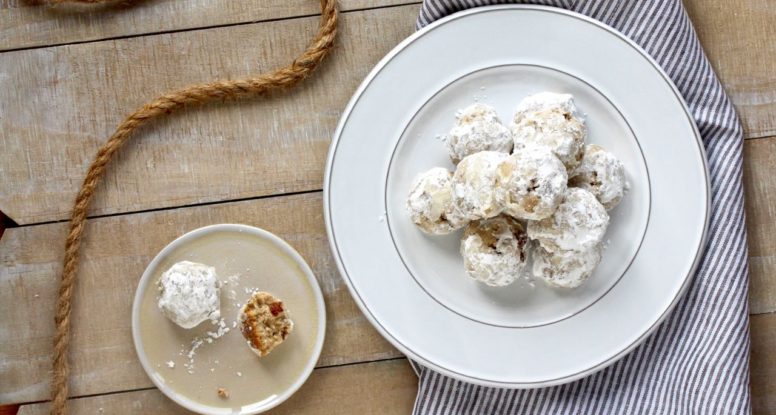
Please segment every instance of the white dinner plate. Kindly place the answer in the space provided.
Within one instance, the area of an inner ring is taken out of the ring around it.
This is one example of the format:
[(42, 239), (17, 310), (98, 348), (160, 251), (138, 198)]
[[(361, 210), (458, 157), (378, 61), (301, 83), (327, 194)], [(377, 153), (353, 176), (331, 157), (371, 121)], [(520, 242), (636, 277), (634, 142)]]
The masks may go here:
[[(374, 68), (350, 101), (332, 141), (324, 187), (324, 207), (329, 238), (338, 266), (356, 301), (369, 320), (391, 343), (415, 360), (453, 377), (484, 385), (519, 388), (539, 387), (569, 382), (606, 367), (638, 345), (657, 327), (683, 294), (695, 270), (705, 242), (709, 208), (708, 173), (700, 137), (687, 108), (672, 82), (645, 52), (613, 29), (579, 14), (553, 8), (514, 5), (470, 9), (434, 23), (401, 43)], [(453, 169), (441, 137), (451, 128), (456, 110), (477, 102), (490, 103), (507, 123), (521, 98), (540, 91), (570, 92), (587, 119), (589, 142), (602, 145), (623, 161), (630, 189), (612, 215), (602, 262), (586, 284), (575, 290), (552, 289), (542, 284), (517, 283), (505, 288), (489, 288), (466, 277), (458, 250), (460, 232), (446, 236), (426, 236), (413, 225), (404, 206), (413, 178), (435, 165)]]

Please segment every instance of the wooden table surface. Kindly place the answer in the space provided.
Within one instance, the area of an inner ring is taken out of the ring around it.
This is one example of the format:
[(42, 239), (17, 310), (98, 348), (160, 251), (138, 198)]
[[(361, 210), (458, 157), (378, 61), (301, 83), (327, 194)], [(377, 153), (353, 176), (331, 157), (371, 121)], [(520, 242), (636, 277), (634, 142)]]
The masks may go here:
[[(271, 413), (316, 414), (407, 414), (412, 407), (418, 381), (403, 356), (376, 333), (355, 305), (338, 273), (325, 236), (321, 202), (323, 168), (330, 138), (341, 111), (361, 80), (382, 56), (413, 31), (419, 4), (411, 1), (341, 0), (341, 31), (336, 49), (320, 71), (300, 88), (270, 100), (259, 100), (189, 109), (145, 128), (111, 165), (95, 201), (84, 246), (73, 314), (71, 406), (75, 413), (187, 413), (157, 392), (137, 361), (130, 334), (130, 312), (134, 289), (145, 266), (166, 243), (186, 231), (211, 223), (240, 222), (268, 229), (292, 243), (313, 267), (326, 297), (328, 317), (326, 342), (316, 370), (300, 392)], [(0, 247), (0, 405), (22, 403), (20, 414), (44, 414), (49, 393), (54, 306), (69, 208), (89, 163), (99, 146), (128, 112), (161, 92), (196, 82), (255, 74), (284, 65), (301, 52), (318, 27), (318, 3), (311, 0), (146, 0), (95, 9), (49, 8), (28, 0), (0, 0), (0, 209), (8, 218)], [(755, 414), (776, 413), (776, 177), (776, 82), (776, 2), (769, 0), (686, 0), (687, 8), (711, 61), (736, 106), (745, 128), (745, 176), (751, 270), (752, 395)]]

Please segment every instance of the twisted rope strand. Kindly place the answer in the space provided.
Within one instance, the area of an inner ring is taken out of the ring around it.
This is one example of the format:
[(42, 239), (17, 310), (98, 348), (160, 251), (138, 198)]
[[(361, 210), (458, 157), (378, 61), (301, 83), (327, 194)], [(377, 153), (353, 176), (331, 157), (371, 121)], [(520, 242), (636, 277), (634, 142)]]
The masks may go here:
[[(51, 415), (63, 415), (67, 414), (68, 378), (68, 348), (70, 340), (70, 320), (72, 305), (72, 295), (77, 274), (80, 246), (85, 229), (88, 209), (96, 189), (108, 164), (136, 130), (153, 119), (173, 112), (191, 104), (203, 104), (211, 101), (264, 95), (269, 92), (291, 88), (306, 79), (332, 49), (337, 30), (338, 15), (335, 0), (320, 0), (322, 12), (321, 24), (313, 42), (302, 54), (289, 65), (273, 72), (241, 80), (221, 81), (191, 86), (165, 94), (144, 105), (126, 118), (107, 141), (101, 146), (89, 168), (75, 201), (71, 215), (69, 232), (66, 239), (64, 262), (55, 317), (56, 329), (54, 348)], [(54, 0), (58, 2), (98, 3), (103, 0)]]

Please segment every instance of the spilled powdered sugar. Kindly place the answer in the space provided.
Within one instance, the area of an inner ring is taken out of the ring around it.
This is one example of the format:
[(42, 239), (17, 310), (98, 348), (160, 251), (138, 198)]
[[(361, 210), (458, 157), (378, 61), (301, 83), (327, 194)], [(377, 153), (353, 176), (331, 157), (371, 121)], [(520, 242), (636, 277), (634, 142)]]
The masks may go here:
[[(188, 374), (194, 374), (196, 368), (195, 361), (198, 350), (204, 346), (214, 344), (221, 338), (237, 327), (238, 323), (236, 319), (229, 323), (223, 318), (219, 316), (217, 319), (209, 319), (214, 329), (205, 331), (204, 335), (195, 336), (190, 342), (188, 347), (181, 345), (181, 349), (179, 355), (184, 357), (187, 361), (182, 363)], [(223, 280), (220, 288), (226, 291), (226, 297), (231, 300), (235, 300), (237, 296), (236, 290), (230, 287), (237, 288), (241, 277), (240, 275), (232, 275)], [(245, 294), (251, 294), (257, 290), (251, 287), (244, 287)], [(169, 360), (166, 364), (168, 368), (173, 369), (175, 366), (175, 362)], [(240, 308), (240, 303), (234, 303), (235, 308)], [(218, 359), (213, 362), (218, 365)], [(213, 372), (214, 368), (208, 369)]]
[(213, 331), (209, 331), (203, 336), (194, 337), (191, 341), (191, 346), (185, 355), (188, 360), (183, 366), (189, 374), (194, 374), (194, 359), (197, 354), (197, 349), (206, 344), (211, 344), (222, 337), (231, 330), (226, 326), (226, 322), (222, 318), (213, 324), (217, 328)]

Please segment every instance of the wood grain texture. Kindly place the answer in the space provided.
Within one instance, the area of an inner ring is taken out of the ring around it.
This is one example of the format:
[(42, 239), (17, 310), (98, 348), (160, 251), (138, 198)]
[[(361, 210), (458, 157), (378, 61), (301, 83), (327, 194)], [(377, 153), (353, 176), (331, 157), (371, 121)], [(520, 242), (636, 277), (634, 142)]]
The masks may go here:
[[(143, 270), (160, 249), (176, 237), (192, 229), (215, 223), (243, 223), (261, 227), (277, 234), (294, 246), (309, 263), (319, 281), (325, 297), (328, 317), (326, 339), (318, 366), (326, 366), (390, 358), (400, 356), (371, 326), (352, 300), (336, 269), (325, 234), (320, 193), (309, 194), (95, 219), (89, 222), (74, 299), (71, 351), (71, 394), (75, 396), (141, 388), (152, 386), (137, 360), (131, 337), (131, 307), (135, 289)], [(65, 224), (48, 224), (36, 226), (8, 229), (0, 244), (0, 339), (0, 404), (37, 401), (47, 398), (54, 326), (53, 313), (60, 271)]]
[(776, 352), (776, 314), (775, 313), (752, 316), (750, 324), (752, 343), (750, 365), (753, 415), (769, 415), (776, 414)]
[[(0, 54), (0, 112), (14, 115), (0, 118), (0, 152), (10, 156), (0, 161), (0, 209), (21, 224), (65, 219), (77, 188), (96, 148), (112, 131), (125, 114), (159, 92), (192, 83), (265, 71), (287, 62), (301, 50), (313, 32), (318, 18), (302, 18), (289, 20), (15, 52)], [(199, 108), (174, 116), (142, 131), (113, 167), (95, 203), (93, 214), (125, 212), (320, 188), (323, 166), (329, 139), (340, 114), (353, 90), (384, 53), (412, 32), (418, 6), (414, 5), (348, 13), (343, 17), (341, 43), (324, 69), (298, 91), (270, 100)], [(739, 69), (718, 68), (727, 87), (734, 93), (738, 85), (755, 85), (764, 91), (776, 85), (766, 64), (764, 75), (753, 77)], [(699, 28), (723, 24), (694, 2), (687, 2)], [(752, 119), (766, 119), (776, 113), (771, 101), (766, 100), (765, 111)], [(727, 53), (709, 51), (714, 62), (727, 62)], [(776, 40), (761, 44), (763, 57), (776, 45)], [(739, 57), (725, 64), (733, 68), (745, 59)], [(739, 110), (744, 115), (748, 107), (740, 103)], [(767, 41), (771, 32), (759, 33)]]
[[(315, 17), (256, 24), (0, 54), (0, 115), (0, 142), (0, 209), (20, 224), (67, 219), (72, 201), (97, 148), (128, 112), (161, 92), (194, 83), (264, 72), (286, 64), (302, 51), (315, 32), (319, 19)], [(414, 5), (344, 14), (339, 43), (319, 72), (295, 90), (271, 99), (207, 106), (177, 113), (140, 131), (112, 164), (94, 201), (92, 214), (105, 214), (316, 189), (320, 189), (330, 137), (342, 111), (354, 90), (371, 68), (388, 50), (413, 31), (418, 7)]]
[(745, 141), (744, 149), (744, 179), (750, 266), (750, 312), (754, 314), (776, 312), (776, 175), (776, 137)]
[[(302, 251), (322, 281), (329, 305), (330, 331), (321, 364), (333, 364), (394, 356), (398, 353), (385, 343), (368, 325), (343, 288), (329, 253), (321, 217), (320, 194), (312, 194), (196, 207), (97, 219), (90, 222), (81, 276), (76, 294), (74, 350), (78, 351), (74, 360), (74, 393), (79, 395), (148, 386), (148, 382), (136, 362), (129, 338), (129, 314), (131, 298), (137, 279), (152, 256), (167, 242), (185, 231), (207, 224), (222, 222), (245, 222), (267, 227), (287, 238)], [(46, 397), (52, 327), (51, 320), (65, 224), (50, 224), (10, 229), (0, 242), (0, 312), (9, 317), (0, 321), (0, 333), (13, 333), (0, 337), (0, 360), (6, 363), (0, 376), (0, 402), (23, 402)], [(750, 246), (752, 261), (751, 309), (754, 314), (776, 310), (776, 284), (772, 264), (776, 248), (772, 205), (776, 184), (770, 174), (776, 161), (776, 138), (749, 140), (745, 143), (747, 168), (745, 172)], [(85, 311), (99, 309), (105, 300), (113, 304), (106, 321)], [(96, 327), (96, 334), (80, 333), (79, 327)]]
[[(339, 367), (316, 369), (308, 380), (297, 393), (284, 403), (267, 413), (273, 415), (295, 414), (326, 415), (356, 414), (405, 415), (411, 412), (417, 388), (417, 377), (405, 359), (401, 359)], [(75, 399), (70, 401), (71, 412), (75, 414), (125, 414), (129, 415), (162, 414), (193, 414), (174, 403), (156, 389), (147, 390)], [(19, 415), (44, 415), (48, 413), (48, 404), (22, 405)]]
[(776, 3), (772, 0), (685, 0), (684, 3), (706, 53), (717, 74), (736, 107), (747, 137), (752, 138), (776, 135), (776, 71), (774, 67), (776, 59)]
[[(73, 364), (73, 394), (80, 395), (148, 387), (150, 383), (137, 362), (131, 342), (129, 319), (132, 295), (144, 267), (161, 247), (178, 235), (200, 226), (225, 222), (242, 222), (266, 228), (289, 240), (311, 264), (324, 290), (329, 318), (327, 337), (320, 364), (329, 365), (395, 357), (400, 355), (372, 329), (352, 301), (336, 271), (330, 255), (323, 225), (320, 193), (308, 194), (102, 218), (91, 221), (77, 289), (74, 313)], [(64, 223), (9, 229), (0, 243), (0, 312), (4, 317), (0, 322), (0, 361), (5, 362), (0, 371), (0, 403), (33, 401), (46, 398), (53, 326), (51, 320), (60, 264)], [(752, 299), (758, 298), (760, 292), (773, 291), (774, 277), (757, 279), (753, 270)]]
[[(65, 5), (49, 6), (43, 1), (17, 0), (2, 0), (0, 4), (0, 51), (4, 50), (35, 47), (163, 32), (187, 30), (209, 27), (320, 14), (320, 4), (314, 0), (266, 0), (260, 1), (238, 0), (132, 0), (118, 1), (108, 5)], [(412, 0), (339, 0), (341, 11), (412, 3)]]
[[(22, 224), (63, 219), (95, 149), (128, 111), (162, 91), (191, 83), (264, 71), (286, 63), (303, 48), (317, 25), (316, 17), (13, 52), (0, 53), (0, 115), (0, 190), (0, 208)], [(195, 109), (147, 129), (114, 167), (94, 212), (100, 214), (132, 211), (319, 188), (328, 140), (346, 100), (374, 63), (413, 30), (417, 5), (345, 14), (339, 48), (311, 84), (278, 99)], [(118, 326), (84, 312), (110, 300), (120, 321), (128, 321), (131, 294), (144, 265), (172, 236), (208, 223), (235, 221), (267, 227), (296, 244), (322, 281), (329, 308), (329, 333), (320, 364), (337, 364), (399, 355), (368, 326), (337, 278), (320, 223), (317, 236), (298, 226), (310, 219), (291, 215), (298, 223), (276, 219), (285, 199), (303, 215), (321, 215), (317, 194), (97, 219), (91, 225), (76, 301), (75, 394), (96, 393), (151, 386), (135, 359), (126, 323)], [(52, 328), (51, 317), (65, 225), (55, 224), (7, 230), (0, 243), (0, 311), (5, 312), (0, 328), (0, 402), (46, 399)], [(21, 0), (0, 0), (0, 50), (304, 15), (317, 13), (317, 2), (302, 0), (261, 2), (182, 0), (140, 1), (135, 7), (83, 14), (55, 11)], [(776, 24), (776, 4), (768, 0), (685, 0), (688, 10), (712, 63), (738, 109), (748, 137), (776, 135)], [(392, 413), (408, 413), (416, 390), (408, 368), (395, 372), (379, 369), (393, 361), (316, 370), (309, 383), (278, 413)], [(776, 218), (773, 207), (776, 202), (776, 138), (745, 142), (745, 179), (752, 282), (751, 312), (766, 313), (776, 311)], [(776, 359), (776, 315), (763, 314), (752, 317), (752, 387), (754, 414), (776, 414)], [(76, 413), (94, 413), (101, 407), (123, 413), (140, 405), (138, 413), (173, 413), (179, 409), (154, 390), (75, 399)], [(383, 377), (399, 376), (406, 383), (393, 393)], [(372, 0), (344, 0), (344, 8), (372, 7)], [(44, 413), (45, 405), (24, 406), (24, 413)], [(353, 392), (370, 398), (351, 399)]]
[[(375, 414), (408, 413), (416, 394), (416, 379), (410, 368), (400, 360), (365, 364), (316, 370), (306, 385), (288, 402), (277, 409), (277, 413), (364, 414)], [(751, 317), (751, 378), (753, 415), (768, 415), (776, 413), (776, 353), (776, 314), (764, 314)], [(72, 400), (71, 406), (76, 413), (97, 413), (101, 407), (107, 413), (120, 413), (133, 414), (156, 413), (182, 414), (187, 413), (165, 398), (156, 389), (144, 391), (123, 393)], [(46, 414), (47, 404), (22, 406), (19, 413), (25, 415)]]

